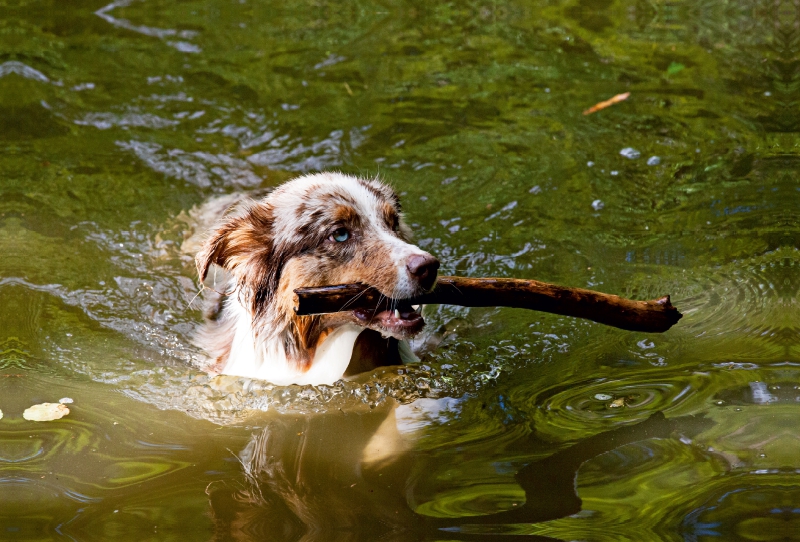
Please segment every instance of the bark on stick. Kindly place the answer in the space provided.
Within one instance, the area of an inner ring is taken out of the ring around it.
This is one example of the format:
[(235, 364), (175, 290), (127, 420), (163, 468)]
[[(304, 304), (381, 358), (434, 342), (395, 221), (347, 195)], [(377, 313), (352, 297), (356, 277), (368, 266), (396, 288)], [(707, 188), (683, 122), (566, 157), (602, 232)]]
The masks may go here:
[[(439, 277), (432, 292), (403, 302), (414, 304), (446, 304), (470, 307), (489, 307), (498, 306), (528, 309), (587, 319), (610, 326), (632, 331), (663, 332), (669, 329), (683, 316), (671, 303), (668, 295), (654, 300), (646, 301), (630, 300), (617, 296), (579, 288), (570, 288), (533, 280), (501, 278), (472, 278), (452, 276)], [(322, 314), (366, 308), (382, 309), (379, 305), (388, 307), (386, 298), (373, 288), (357, 284), (295, 289), (297, 300), (295, 310), (298, 315)]]

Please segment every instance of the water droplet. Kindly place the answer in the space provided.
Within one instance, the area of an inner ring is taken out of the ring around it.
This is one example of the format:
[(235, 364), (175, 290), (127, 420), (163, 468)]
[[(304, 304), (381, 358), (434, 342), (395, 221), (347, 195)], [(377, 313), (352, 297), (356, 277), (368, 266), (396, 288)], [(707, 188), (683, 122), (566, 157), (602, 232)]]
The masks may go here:
[(661, 161), (660, 157), (656, 156), (651, 156), (647, 161), (647, 165), (650, 166), (654, 166), (659, 165)]
[(639, 151), (631, 147), (627, 147), (620, 150), (619, 154), (627, 158), (632, 159), (637, 159), (642, 155)]

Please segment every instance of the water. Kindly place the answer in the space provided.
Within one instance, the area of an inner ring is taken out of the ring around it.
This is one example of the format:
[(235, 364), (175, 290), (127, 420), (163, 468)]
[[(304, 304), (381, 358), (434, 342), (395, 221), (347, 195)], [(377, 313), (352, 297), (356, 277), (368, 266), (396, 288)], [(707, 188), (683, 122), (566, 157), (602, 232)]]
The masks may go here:
[[(795, 3), (602, 1), (433, 4), (344, 2), (159, 1), (0, 2), (0, 463), (0, 538), (12, 540), (464, 540), (523, 537), (534, 540), (784, 540), (798, 537), (800, 363), (798, 302), (800, 163), (797, 51), (800, 11)], [(229, 377), (213, 379), (196, 369), (192, 333), (200, 321), (192, 259), (179, 248), (193, 226), (191, 210), (214, 196), (275, 186), (299, 173), (323, 169), (383, 177), (400, 191), (419, 245), (440, 257), (446, 275), (529, 277), (650, 300), (667, 292), (686, 317), (666, 335), (629, 333), (570, 318), (513, 310), (429, 307), (420, 365), (382, 370), (332, 387), (286, 388)], [(27, 406), (71, 397), (69, 416), (54, 422), (24, 421)], [(590, 106), (627, 91), (631, 97), (586, 117)]]

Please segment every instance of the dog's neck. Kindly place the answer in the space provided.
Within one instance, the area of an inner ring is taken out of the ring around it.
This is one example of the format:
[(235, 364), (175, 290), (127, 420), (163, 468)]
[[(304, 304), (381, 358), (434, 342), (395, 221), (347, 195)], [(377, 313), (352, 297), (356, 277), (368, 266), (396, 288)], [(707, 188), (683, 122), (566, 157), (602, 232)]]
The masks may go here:
[(349, 365), (355, 343), (364, 328), (353, 324), (340, 325), (326, 335), (323, 341), (311, 352), (311, 359), (300, 362), (290, 358), (286, 346), (290, 336), (291, 321), (268, 325), (269, 333), (258, 333), (257, 329), (264, 329), (263, 322), (259, 324), (253, 321), (253, 315), (240, 302), (235, 294), (228, 298), (224, 318), (231, 328), (227, 331), (231, 334), (230, 350), (221, 372), (225, 374), (266, 380), (278, 385), (301, 384), (332, 384), (343, 376)]

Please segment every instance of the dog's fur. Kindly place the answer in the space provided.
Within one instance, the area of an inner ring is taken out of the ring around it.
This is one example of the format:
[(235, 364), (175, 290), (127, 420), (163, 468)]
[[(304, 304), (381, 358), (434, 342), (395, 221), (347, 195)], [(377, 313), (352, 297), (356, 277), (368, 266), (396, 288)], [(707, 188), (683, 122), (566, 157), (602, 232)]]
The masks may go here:
[[(404, 340), (416, 335), (424, 325), (421, 316), (401, 301), (430, 290), (435, 280), (438, 260), (410, 243), (411, 233), (403, 218), (399, 198), (391, 188), (376, 180), (366, 180), (336, 173), (323, 173), (299, 177), (277, 188), (263, 200), (242, 203), (214, 229), (195, 258), (200, 278), (205, 282), (214, 264), (225, 270), (221, 286), (215, 281), (212, 290), (226, 290), (217, 315), (203, 327), (199, 341), (213, 358), (212, 370), (222, 373), (263, 379), (278, 384), (329, 384), (348, 374), (414, 357)], [(360, 310), (314, 316), (294, 315), (294, 288), (359, 282), (374, 287), (393, 302), (387, 311), (373, 312)]]

